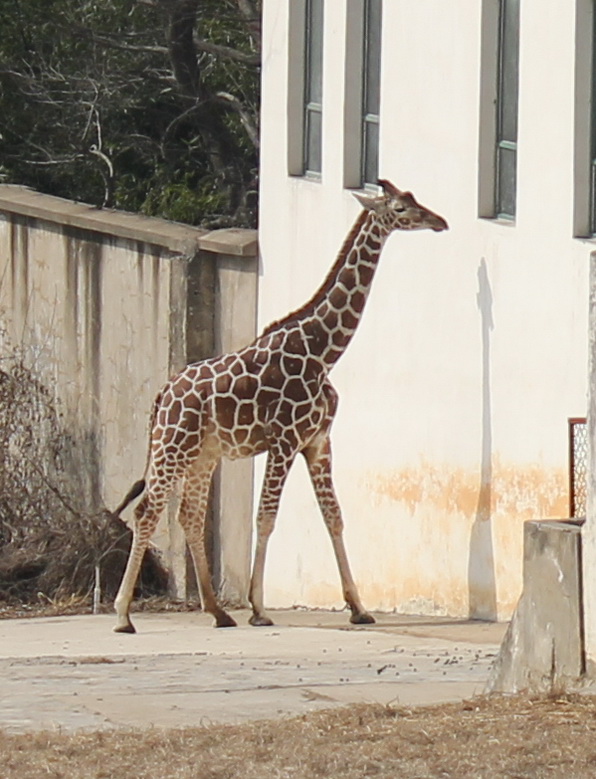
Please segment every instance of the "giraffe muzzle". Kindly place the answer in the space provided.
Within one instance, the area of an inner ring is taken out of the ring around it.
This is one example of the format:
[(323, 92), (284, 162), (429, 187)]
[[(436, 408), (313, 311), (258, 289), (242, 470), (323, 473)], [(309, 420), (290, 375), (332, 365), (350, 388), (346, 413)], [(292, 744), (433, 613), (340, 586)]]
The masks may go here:
[(448, 230), (449, 226), (446, 220), (438, 215), (434, 215), (435, 217), (435, 221), (432, 226), (432, 230), (438, 232)]

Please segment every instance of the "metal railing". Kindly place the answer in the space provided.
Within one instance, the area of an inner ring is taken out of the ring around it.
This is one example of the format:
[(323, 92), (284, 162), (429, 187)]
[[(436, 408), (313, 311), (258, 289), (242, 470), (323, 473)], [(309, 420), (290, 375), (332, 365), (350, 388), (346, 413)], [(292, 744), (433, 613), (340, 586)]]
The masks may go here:
[(586, 517), (588, 453), (588, 433), (586, 419), (577, 417), (568, 419), (569, 431), (569, 509), (571, 518)]

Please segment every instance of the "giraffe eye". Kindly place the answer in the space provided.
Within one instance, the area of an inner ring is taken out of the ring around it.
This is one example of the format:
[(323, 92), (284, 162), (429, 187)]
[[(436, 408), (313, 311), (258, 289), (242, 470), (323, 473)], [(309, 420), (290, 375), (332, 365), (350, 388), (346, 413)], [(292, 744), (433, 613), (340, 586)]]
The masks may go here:
[(402, 213), (405, 212), (406, 208), (402, 206), (396, 206), (394, 210), (398, 213)]

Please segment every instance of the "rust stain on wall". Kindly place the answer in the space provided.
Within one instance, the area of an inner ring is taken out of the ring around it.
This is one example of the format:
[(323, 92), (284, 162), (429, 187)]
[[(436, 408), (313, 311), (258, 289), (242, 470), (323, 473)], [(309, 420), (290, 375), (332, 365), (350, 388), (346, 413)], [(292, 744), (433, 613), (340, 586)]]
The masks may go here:
[[(486, 470), (457, 468), (421, 461), (415, 466), (402, 469), (376, 471), (351, 480), (354, 487), (354, 500), (371, 509), (359, 527), (357, 516), (353, 525), (348, 509), (346, 543), (362, 599), (368, 608), (405, 613), (448, 615), (461, 618), (506, 619), (510, 617), (519, 597), (522, 583), (523, 525), (526, 520), (567, 516), (568, 509), (567, 469), (532, 463), (516, 465), (493, 455), (488, 479)], [(299, 592), (284, 591), (289, 600), (322, 607), (342, 607), (341, 591), (330, 549), (324, 572), (307, 566), (300, 578)]]
[[(402, 562), (399, 568), (382, 570), (362, 583), (362, 594), (366, 602), (393, 604), (401, 611), (469, 616), (484, 619), (509, 618), (520, 594), (523, 550), (523, 524), (526, 520), (568, 517), (568, 477), (566, 468), (549, 467), (537, 463), (515, 464), (493, 455), (488, 479), (486, 470), (457, 468), (421, 461), (413, 467), (369, 473), (363, 480), (368, 497), (382, 515), (392, 517), (399, 529), (394, 537), (395, 550), (394, 557)], [(408, 556), (404, 557), (399, 536), (408, 549)]]
[(434, 465), (423, 461), (418, 466), (369, 475), (366, 479), (367, 486), (376, 500), (388, 500), (405, 504), (412, 515), (422, 507), (443, 514), (459, 514), (471, 519), (495, 517), (495, 515), (515, 516), (521, 519), (567, 517), (569, 501), (567, 474), (566, 470), (532, 464), (520, 465), (508, 464), (495, 457), (492, 463), (492, 477), (489, 483), (482, 483), (480, 472)]

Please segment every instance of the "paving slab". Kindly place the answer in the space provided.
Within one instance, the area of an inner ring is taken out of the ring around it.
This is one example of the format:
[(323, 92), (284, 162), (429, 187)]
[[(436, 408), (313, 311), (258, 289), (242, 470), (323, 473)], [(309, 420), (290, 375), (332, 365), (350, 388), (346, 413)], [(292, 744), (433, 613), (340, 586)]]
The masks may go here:
[(181, 727), (212, 723), (234, 723), (289, 715), (358, 702), (416, 705), (465, 699), (482, 692), (507, 625), (383, 614), (376, 615), (377, 625), (350, 626), (345, 612), (293, 610), (271, 612), (277, 624), (267, 629), (247, 626), (248, 612), (234, 612), (239, 628), (215, 629), (208, 615), (193, 613), (135, 614), (136, 635), (113, 634), (114, 616), (106, 615), (6, 620), (0, 621), (0, 728), (11, 731), (54, 728), (69, 730), (133, 727)]

